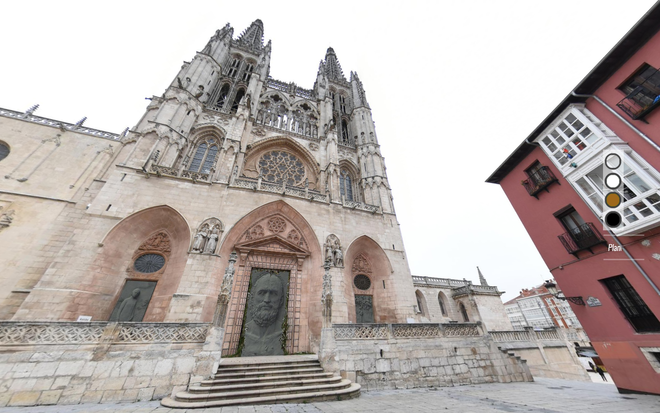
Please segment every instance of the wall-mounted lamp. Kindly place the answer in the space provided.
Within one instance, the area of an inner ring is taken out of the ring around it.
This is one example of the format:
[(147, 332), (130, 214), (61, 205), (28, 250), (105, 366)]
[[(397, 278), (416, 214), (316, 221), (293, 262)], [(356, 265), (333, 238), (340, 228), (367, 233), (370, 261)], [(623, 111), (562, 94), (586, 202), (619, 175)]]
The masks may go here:
[(549, 292), (551, 294), (557, 299), (570, 302), (574, 304), (579, 305), (585, 306), (585, 302), (581, 296), (571, 297), (566, 297), (563, 293), (559, 293), (556, 287), (556, 284), (550, 280), (546, 280), (544, 286)]

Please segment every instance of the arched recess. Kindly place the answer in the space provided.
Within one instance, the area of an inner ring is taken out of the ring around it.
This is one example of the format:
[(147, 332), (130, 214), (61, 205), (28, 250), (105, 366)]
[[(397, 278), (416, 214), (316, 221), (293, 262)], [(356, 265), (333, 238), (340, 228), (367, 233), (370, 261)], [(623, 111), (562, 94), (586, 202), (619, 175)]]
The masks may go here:
[[(360, 180), (360, 175), (358, 167), (350, 160), (346, 159), (342, 159), (339, 163), (340, 167), (339, 178), (340, 192), (346, 201), (353, 201), (360, 202), (363, 198), (359, 184)], [(348, 192), (346, 186), (350, 185), (352, 199), (348, 196)], [(345, 177), (348, 176), (348, 181)]]
[(441, 291), (440, 291), (437, 298), (438, 300), (441, 312), (441, 317), (450, 317), (449, 308), (449, 301), (446, 295)]
[(246, 152), (244, 165), (242, 172), (244, 176), (251, 178), (258, 178), (260, 172), (259, 161), (265, 155), (273, 151), (282, 151), (293, 155), (302, 162), (305, 170), (305, 175), (302, 180), (297, 183), (296, 186), (303, 186), (306, 178), (310, 189), (317, 190), (319, 185), (319, 181), (320, 169), (316, 160), (309, 150), (291, 138), (284, 136), (277, 136), (270, 138), (264, 139), (250, 146)]
[[(387, 256), (383, 250), (374, 240), (367, 236), (361, 236), (352, 242), (346, 251), (344, 274), (344, 293), (347, 305), (347, 309), (337, 308), (336, 313), (333, 309), (333, 322), (357, 322), (356, 303), (356, 295), (372, 296), (373, 318), (375, 323), (398, 323), (395, 312), (396, 302), (396, 296), (395, 285), (393, 281), (392, 266)], [(370, 290), (365, 290), (366, 294), (360, 293), (356, 294), (355, 277), (362, 274), (370, 279)], [(342, 315), (340, 311), (346, 312)]]
[[(275, 201), (255, 209), (240, 219), (228, 232), (223, 240), (218, 253), (222, 257), (227, 257), (235, 250), (238, 254), (230, 302), (225, 321), (226, 334), (223, 344), (223, 355), (236, 354), (241, 333), (249, 283), (252, 269), (263, 268), (290, 271), (289, 292), (287, 350), (291, 353), (316, 351), (320, 337), (322, 325), (321, 312), (321, 297), (323, 278), (323, 253), (318, 240), (311, 226), (301, 214), (284, 201)], [(218, 292), (222, 282), (222, 276), (216, 276), (212, 288)], [(228, 262), (225, 258), (222, 263), (224, 267), (216, 274), (223, 274)], [(214, 309), (210, 308), (208, 313), (211, 318)]]
[(463, 322), (468, 322), (473, 321), (473, 320), (467, 308), (470, 306), (466, 306), (463, 302), (459, 301), (457, 305), (458, 313), (459, 311), (460, 321)]
[(108, 232), (100, 244), (102, 246), (88, 271), (94, 275), (93, 287), (100, 298), (89, 305), (89, 313), (80, 312), (83, 314), (94, 314), (93, 319), (107, 320), (111, 313), (127, 280), (134, 278), (135, 274), (133, 270), (134, 260), (139, 256), (138, 249), (160, 232), (165, 233), (169, 243), (166, 267), (153, 278), (157, 283), (143, 320), (145, 322), (163, 322), (170, 302), (177, 289), (186, 264), (188, 246), (191, 236), (189, 225), (183, 216), (170, 206), (160, 205), (139, 211), (123, 219)]
[(417, 305), (418, 309), (418, 313), (422, 316), (430, 319), (430, 316), (427, 303), (426, 304), (426, 299), (424, 295), (420, 290), (416, 290), (415, 292)]
[(224, 137), (223, 131), (218, 127), (214, 125), (208, 125), (195, 130), (186, 149), (179, 152), (176, 162), (176, 167), (181, 170), (203, 173), (209, 173), (213, 175), (213, 171), (215, 171), (218, 160), (221, 156), (220, 149), (222, 148)]

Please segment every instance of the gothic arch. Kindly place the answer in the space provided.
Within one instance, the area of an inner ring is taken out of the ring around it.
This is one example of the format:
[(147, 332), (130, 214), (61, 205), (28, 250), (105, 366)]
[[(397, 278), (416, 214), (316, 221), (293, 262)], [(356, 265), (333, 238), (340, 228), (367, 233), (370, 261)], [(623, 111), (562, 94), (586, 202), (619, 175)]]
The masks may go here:
[(440, 316), (443, 317), (450, 317), (450, 302), (445, 293), (441, 291), (438, 294), (437, 298), (439, 303), (440, 309)]
[(428, 307), (425, 296), (424, 296), (423, 292), (418, 289), (415, 292), (416, 297), (417, 301), (418, 311), (422, 317), (424, 317), (430, 320), (430, 316)]
[(115, 225), (105, 236), (99, 245), (101, 247), (88, 271), (98, 283), (96, 292), (100, 294), (99, 299), (89, 305), (89, 314), (92, 314), (94, 319), (107, 320), (126, 280), (134, 277), (132, 266), (140, 247), (159, 233), (165, 234), (169, 244), (169, 250), (167, 254), (167, 263), (162, 272), (156, 275), (157, 284), (143, 321), (160, 322), (164, 321), (170, 301), (177, 289), (186, 264), (187, 251), (191, 236), (190, 228), (184, 217), (172, 207), (164, 205), (144, 209), (125, 218)]
[[(396, 293), (393, 281), (393, 270), (389, 259), (382, 248), (370, 237), (363, 235), (352, 241), (346, 250), (344, 276), (344, 293), (347, 303), (346, 314), (337, 314), (339, 318), (335, 322), (356, 322), (356, 313), (354, 281), (355, 277), (360, 274), (367, 275), (370, 280), (370, 289), (365, 291), (367, 295), (372, 295), (374, 323), (396, 323), (395, 307)], [(368, 266), (359, 263), (366, 259)]]
[(286, 136), (276, 136), (261, 140), (249, 146), (246, 152), (242, 173), (245, 177), (257, 178), (259, 173), (257, 164), (261, 156), (272, 150), (280, 150), (291, 153), (299, 159), (304, 165), (310, 189), (318, 189), (320, 170), (318, 163), (309, 150), (293, 139)]
[[(321, 314), (321, 295), (323, 279), (323, 252), (313, 229), (304, 217), (290, 205), (283, 201), (275, 201), (257, 208), (240, 219), (230, 228), (219, 247), (218, 254), (222, 257), (227, 257), (233, 251), (238, 251), (238, 258), (230, 302), (225, 323), (227, 331), (223, 345), (223, 354), (235, 354), (241, 330), (248, 286), (252, 268), (270, 268), (290, 271), (289, 300), (289, 332), (293, 340), (287, 346), (291, 345), (290, 352), (313, 351), (318, 345), (322, 326), (320, 317), (313, 318), (312, 314)], [(219, 291), (222, 280), (222, 276), (215, 276), (212, 287), (214, 291)], [(216, 274), (222, 274), (225, 268), (221, 268)], [(299, 312), (291, 312), (293, 308), (299, 308)], [(225, 258), (222, 265), (228, 265)]]

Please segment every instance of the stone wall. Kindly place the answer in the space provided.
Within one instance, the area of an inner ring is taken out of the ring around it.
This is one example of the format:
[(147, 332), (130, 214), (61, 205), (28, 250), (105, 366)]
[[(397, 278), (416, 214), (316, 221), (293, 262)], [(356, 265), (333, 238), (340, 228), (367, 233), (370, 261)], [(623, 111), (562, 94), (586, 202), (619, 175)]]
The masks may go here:
[(191, 379), (198, 380), (209, 375), (220, 355), (204, 346), (208, 328), (207, 324), (148, 323), (29, 323), (2, 322), (0, 326), (0, 406), (18, 406), (89, 403), (128, 402), (155, 400), (168, 395), (178, 386), (186, 386)]
[(334, 325), (332, 329), (324, 329), (324, 349), (319, 357), (325, 369), (339, 372), (342, 376), (360, 383), (365, 390), (462, 385), (479, 383), (533, 381), (532, 376), (524, 360), (501, 351), (488, 335), (484, 335), (480, 325), (471, 323), (457, 324), (412, 324)]

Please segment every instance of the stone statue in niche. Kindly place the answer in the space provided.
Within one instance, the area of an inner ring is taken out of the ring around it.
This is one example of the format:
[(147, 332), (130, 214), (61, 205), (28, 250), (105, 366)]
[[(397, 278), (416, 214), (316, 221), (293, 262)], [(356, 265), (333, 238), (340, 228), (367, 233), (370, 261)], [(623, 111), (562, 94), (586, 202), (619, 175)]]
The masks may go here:
[(331, 233), (326, 239), (324, 246), (325, 250), (325, 261), (336, 267), (344, 267), (344, 257), (340, 242), (337, 236)]
[(334, 265), (337, 267), (342, 267), (344, 266), (344, 262), (343, 253), (341, 247), (342, 246), (337, 245), (335, 246), (334, 255)]
[(115, 307), (108, 321), (129, 322), (139, 322), (143, 320), (145, 314), (157, 282), (149, 281), (140, 281), (128, 280), (125, 285), (122, 291)]
[(204, 250), (205, 253), (214, 254), (217, 245), (218, 237), (218, 225), (215, 225), (212, 230), (210, 235), (208, 235), (208, 239), (206, 243), (206, 246)]
[(243, 335), (244, 339), (244, 346), (241, 353), (243, 357), (251, 356), (282, 355), (284, 354), (281, 338), (283, 334), (282, 326), (287, 306), (287, 296), (289, 277), (289, 271), (282, 271), (263, 269), (252, 269), (252, 286), (246, 310), (247, 314)]
[(192, 249), (193, 252), (203, 253), (205, 244), (206, 239), (209, 234), (208, 232), (209, 230), (208, 225), (204, 225), (197, 233), (195, 236), (195, 240)]

